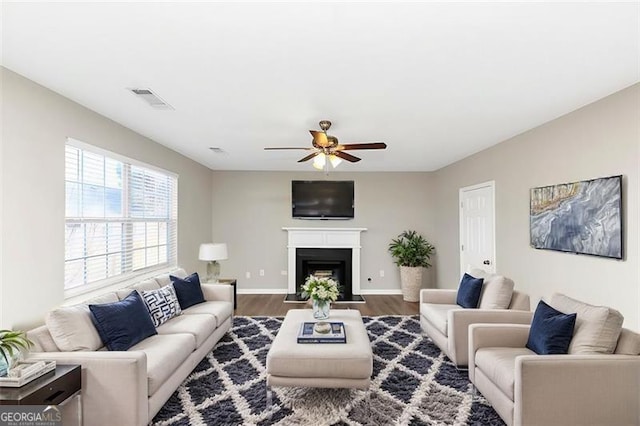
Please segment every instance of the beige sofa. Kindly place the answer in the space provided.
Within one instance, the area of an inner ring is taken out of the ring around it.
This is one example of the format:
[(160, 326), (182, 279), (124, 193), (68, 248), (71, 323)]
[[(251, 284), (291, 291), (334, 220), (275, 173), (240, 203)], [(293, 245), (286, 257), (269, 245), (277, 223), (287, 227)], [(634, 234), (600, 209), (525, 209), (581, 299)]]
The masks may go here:
[[(593, 322), (580, 317), (584, 310), (572, 308), (564, 309), (555, 307), (562, 312), (571, 310), (578, 313), (573, 338), (567, 355), (538, 355), (526, 348), (530, 325), (477, 324), (470, 326), (469, 360), (469, 378), (474, 385), (491, 404), (507, 425), (563, 425), (640, 425), (640, 334), (618, 327), (618, 333), (612, 345), (593, 345), (592, 338), (597, 340), (608, 334), (593, 327)], [(614, 353), (598, 353), (593, 350), (610, 350)], [(595, 329), (590, 335), (584, 336), (588, 328)], [(588, 309), (601, 307), (594, 307), (585, 304)], [(554, 298), (549, 305), (554, 306)]]
[(458, 368), (468, 366), (468, 329), (470, 324), (481, 323), (502, 323), (529, 324), (533, 315), (530, 311), (530, 304), (529, 295), (513, 290), (513, 281), (503, 276), (487, 274), (482, 271), (472, 270), (471, 275), (485, 279), (478, 309), (466, 309), (456, 304), (457, 290), (441, 289), (423, 289), (420, 293), (420, 319), (422, 329)]
[[(47, 324), (28, 332), (28, 336), (35, 344), (29, 358), (52, 359), (60, 363), (82, 364), (82, 401), (84, 416), (84, 423), (92, 426), (123, 425), (132, 426), (147, 425), (181, 383), (231, 327), (233, 318), (233, 289), (230, 285), (218, 284), (202, 284), (203, 293), (206, 301), (183, 310), (182, 314), (171, 319), (157, 328), (158, 334), (147, 338), (126, 351), (109, 351), (103, 347), (93, 350), (94, 346), (87, 304), (113, 302), (124, 298), (134, 289), (141, 291), (155, 289), (170, 284), (169, 274), (143, 281), (133, 286), (89, 300), (85, 304), (60, 308), (51, 312), (47, 318)], [(171, 274), (183, 278), (187, 274), (182, 270), (177, 270)], [(55, 328), (53, 336), (50, 327)], [(76, 328), (69, 331), (70, 325)], [(60, 331), (66, 328), (64, 335)]]

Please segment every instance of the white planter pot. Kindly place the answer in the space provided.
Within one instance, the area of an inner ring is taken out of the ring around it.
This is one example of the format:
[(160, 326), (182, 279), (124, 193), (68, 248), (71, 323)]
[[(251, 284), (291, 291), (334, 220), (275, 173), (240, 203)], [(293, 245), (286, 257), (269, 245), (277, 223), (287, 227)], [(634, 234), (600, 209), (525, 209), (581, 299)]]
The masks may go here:
[(404, 301), (413, 302), (419, 301), (419, 293), (421, 288), (422, 280), (423, 267), (416, 267), (400, 266), (401, 284)]

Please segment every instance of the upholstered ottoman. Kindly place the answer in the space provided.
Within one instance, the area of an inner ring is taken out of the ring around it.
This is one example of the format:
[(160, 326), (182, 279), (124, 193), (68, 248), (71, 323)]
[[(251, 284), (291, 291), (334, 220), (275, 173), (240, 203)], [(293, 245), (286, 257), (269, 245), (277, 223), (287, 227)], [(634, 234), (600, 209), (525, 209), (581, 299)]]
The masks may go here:
[(278, 333), (273, 342), (266, 359), (267, 391), (271, 386), (337, 388), (354, 388), (365, 389), (369, 386), (373, 368), (373, 362), (371, 345), (359, 311), (332, 309), (328, 321), (344, 323), (347, 343), (339, 343), (297, 344), (297, 336), (302, 322), (315, 321), (310, 309), (288, 311)]

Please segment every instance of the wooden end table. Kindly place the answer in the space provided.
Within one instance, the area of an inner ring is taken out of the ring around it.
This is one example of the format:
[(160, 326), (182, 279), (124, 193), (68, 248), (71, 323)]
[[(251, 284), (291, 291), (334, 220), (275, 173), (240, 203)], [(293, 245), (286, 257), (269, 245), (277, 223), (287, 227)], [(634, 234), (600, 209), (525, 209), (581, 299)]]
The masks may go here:
[(42, 376), (20, 387), (0, 387), (0, 405), (63, 405), (70, 401), (73, 397), (77, 397), (78, 409), (78, 424), (82, 426), (82, 405), (81, 390), (82, 386), (81, 365), (65, 365), (57, 364), (55, 370)]

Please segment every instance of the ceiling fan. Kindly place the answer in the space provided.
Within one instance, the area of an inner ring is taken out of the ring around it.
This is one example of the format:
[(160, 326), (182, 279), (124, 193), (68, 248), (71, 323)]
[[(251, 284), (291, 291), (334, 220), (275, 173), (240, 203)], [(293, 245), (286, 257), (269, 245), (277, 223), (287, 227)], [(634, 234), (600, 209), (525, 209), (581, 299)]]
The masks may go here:
[(327, 130), (331, 127), (332, 123), (328, 120), (323, 120), (318, 123), (322, 131), (310, 130), (311, 135), (313, 136), (312, 147), (268, 147), (263, 149), (268, 150), (310, 150), (314, 152), (298, 160), (299, 163), (314, 159), (314, 167), (321, 170), (328, 167), (327, 157), (334, 168), (341, 162), (341, 159), (355, 163), (362, 159), (343, 151), (351, 150), (368, 149), (384, 149), (388, 146), (382, 142), (360, 143), (340, 144), (337, 138), (327, 134)]

